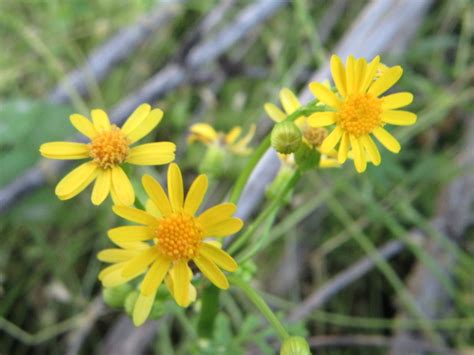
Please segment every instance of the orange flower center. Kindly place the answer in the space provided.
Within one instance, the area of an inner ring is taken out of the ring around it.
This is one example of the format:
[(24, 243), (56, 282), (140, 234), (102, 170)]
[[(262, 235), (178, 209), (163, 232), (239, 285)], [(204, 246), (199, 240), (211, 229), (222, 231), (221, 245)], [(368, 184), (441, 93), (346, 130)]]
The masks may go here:
[(120, 164), (125, 161), (129, 153), (129, 142), (125, 136), (117, 126), (113, 125), (112, 126), (111, 130), (99, 133), (92, 141), (89, 145), (91, 158), (103, 169), (107, 169)]
[(165, 217), (161, 220), (156, 232), (157, 234), (157, 244), (161, 253), (175, 260), (184, 259), (191, 259), (196, 256), (202, 240), (203, 238), (203, 229), (202, 227), (195, 217), (184, 213), (175, 213)]
[(365, 135), (372, 132), (377, 127), (381, 125), (381, 112), (382, 114), (381, 100), (370, 94), (358, 94), (347, 97), (342, 104), (337, 114), (337, 124), (348, 133), (357, 137)]

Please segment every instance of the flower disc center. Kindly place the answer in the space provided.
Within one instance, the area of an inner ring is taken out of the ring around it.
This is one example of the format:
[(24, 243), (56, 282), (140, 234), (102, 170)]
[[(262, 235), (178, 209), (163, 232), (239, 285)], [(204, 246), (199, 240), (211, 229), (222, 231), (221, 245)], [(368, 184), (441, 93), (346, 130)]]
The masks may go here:
[(337, 114), (337, 124), (348, 133), (357, 137), (365, 135), (370, 133), (381, 124), (381, 112), (382, 114), (381, 100), (369, 94), (358, 94), (347, 97), (345, 101), (342, 104)]
[(157, 244), (161, 252), (165, 255), (175, 260), (184, 259), (191, 259), (196, 256), (203, 237), (203, 229), (195, 217), (184, 213), (174, 213), (161, 219), (157, 231)]
[(111, 130), (109, 131), (99, 133), (92, 141), (89, 145), (91, 158), (103, 169), (107, 169), (120, 164), (125, 161), (129, 153), (129, 142), (125, 136), (117, 126), (113, 125)]

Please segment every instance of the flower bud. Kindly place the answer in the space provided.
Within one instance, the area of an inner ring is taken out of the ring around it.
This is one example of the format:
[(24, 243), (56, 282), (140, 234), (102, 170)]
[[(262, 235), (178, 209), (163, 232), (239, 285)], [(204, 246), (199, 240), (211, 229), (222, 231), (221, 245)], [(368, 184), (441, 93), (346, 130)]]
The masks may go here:
[(124, 284), (119, 286), (110, 288), (104, 288), (102, 292), (103, 298), (105, 303), (109, 306), (115, 308), (123, 308), (125, 300), (128, 295), (132, 290), (132, 287), (128, 284)]
[(306, 141), (313, 147), (319, 148), (322, 143), (327, 136), (328, 134), (327, 130), (323, 128), (307, 126), (304, 131), (303, 135)]
[(126, 312), (129, 316), (132, 316), (133, 314), (134, 307), (139, 295), (138, 291), (134, 290), (130, 292), (126, 298), (124, 304), (124, 308)]
[(300, 147), (302, 140), (302, 135), (300, 130), (295, 123), (287, 121), (283, 121), (276, 124), (272, 131), (271, 136), (271, 144), (274, 149), (278, 152), (284, 154), (289, 154), (294, 152)]
[(210, 145), (207, 150), (199, 166), (200, 173), (206, 174), (211, 176), (216, 177), (222, 176), (225, 172), (226, 166), (226, 151), (221, 147), (217, 145)]
[(310, 349), (308, 344), (304, 338), (299, 336), (291, 336), (284, 341), (280, 350), (280, 355), (311, 355)]
[(155, 302), (154, 302), (148, 318), (154, 320), (161, 318), (161, 317), (164, 313), (165, 309), (164, 310), (163, 302), (159, 300), (155, 300)]

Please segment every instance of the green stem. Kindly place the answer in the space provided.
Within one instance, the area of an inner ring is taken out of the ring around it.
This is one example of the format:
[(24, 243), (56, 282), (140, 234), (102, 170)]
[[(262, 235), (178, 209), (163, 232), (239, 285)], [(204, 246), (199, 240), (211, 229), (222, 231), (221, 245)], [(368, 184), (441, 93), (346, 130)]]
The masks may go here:
[(245, 294), (249, 298), (277, 332), (282, 342), (290, 336), (279, 320), (263, 299), (249, 284), (237, 277), (233, 276), (229, 276), (229, 281), (235, 286), (241, 289)]
[(289, 192), (294, 187), (301, 176), (301, 174), (297, 169), (279, 196), (272, 201), (246, 230), (245, 233), (235, 240), (231, 245), (228, 250), (229, 254), (233, 254), (243, 246), (254, 233), (259, 226), (281, 205), (284, 198)]

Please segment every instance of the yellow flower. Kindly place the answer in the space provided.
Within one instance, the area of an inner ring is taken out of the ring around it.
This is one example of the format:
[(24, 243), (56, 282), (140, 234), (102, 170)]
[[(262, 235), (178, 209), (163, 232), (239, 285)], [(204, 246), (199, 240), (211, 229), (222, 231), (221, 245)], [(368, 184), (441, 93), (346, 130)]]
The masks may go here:
[[(397, 109), (410, 104), (413, 99), (413, 94), (406, 92), (402, 92), (379, 97), (397, 82), (401, 76), (403, 71), (400, 65), (388, 68), (380, 66), (380, 56), (375, 57), (369, 64), (364, 58), (356, 59), (352, 56), (348, 57), (345, 68), (338, 56), (333, 55), (331, 59), (331, 71), (338, 93), (336, 94), (322, 84), (314, 82), (309, 85), (311, 91), (321, 102), (333, 108), (335, 112), (318, 112), (311, 115), (308, 119), (308, 123), (314, 127), (323, 127), (335, 124), (335, 129), (330, 133), (321, 146), (321, 151), (326, 152), (333, 150), (339, 142), (338, 153), (338, 160), (340, 164), (344, 163), (351, 148), (356, 170), (360, 173), (366, 170), (367, 160), (371, 161), (374, 165), (379, 165), (381, 161), (380, 153), (370, 134), (374, 135), (380, 143), (393, 153), (398, 153), (401, 148), (399, 142), (384, 128), (385, 124), (402, 125), (413, 125), (416, 121), (416, 115), (410, 112)], [(380, 77), (375, 80), (378, 71), (381, 72)]]
[(251, 153), (252, 149), (248, 147), (248, 146), (255, 133), (256, 126), (252, 124), (246, 135), (239, 139), (242, 132), (242, 128), (238, 126), (231, 129), (227, 134), (223, 132), (217, 132), (211, 125), (204, 123), (195, 123), (190, 128), (190, 134), (188, 138), (188, 143), (192, 143), (196, 141), (199, 141), (207, 145), (216, 145), (227, 148), (228, 150), (237, 155), (247, 155)]
[(197, 176), (184, 199), (183, 181), (180, 169), (174, 162), (168, 168), (168, 197), (159, 182), (146, 174), (142, 179), (143, 186), (152, 203), (147, 203), (149, 212), (126, 206), (114, 206), (113, 211), (120, 216), (139, 225), (123, 226), (109, 230), (108, 236), (119, 248), (104, 250), (98, 254), (99, 260), (113, 264), (102, 270), (99, 277), (104, 287), (114, 287), (125, 283), (145, 273), (140, 289), (140, 294), (134, 307), (133, 320), (135, 325), (141, 325), (149, 315), (157, 290), (164, 279), (172, 295), (180, 306), (186, 307), (195, 299), (196, 291), (191, 284), (192, 272), (188, 264), (191, 260), (213, 284), (222, 289), (227, 289), (229, 285), (228, 280), (220, 268), (234, 273), (238, 266), (234, 259), (220, 248), (215, 241), (205, 239), (209, 237), (221, 238), (238, 232), (243, 226), (242, 220), (231, 216), (236, 212), (236, 205), (229, 203), (222, 203), (206, 210), (197, 216), (195, 216), (202, 202), (208, 186), (208, 178), (204, 175)]
[(142, 104), (133, 112), (121, 128), (110, 123), (108, 116), (103, 110), (95, 109), (91, 111), (92, 121), (81, 115), (75, 114), (70, 116), (71, 123), (79, 132), (90, 139), (90, 143), (64, 142), (53, 142), (42, 144), (39, 151), (45, 158), (65, 160), (91, 159), (74, 169), (61, 180), (56, 187), (55, 192), (59, 199), (64, 200), (72, 198), (81, 192), (95, 179), (91, 200), (94, 205), (100, 205), (110, 193), (115, 204), (126, 205), (132, 205), (136, 197), (130, 181), (121, 166), (125, 163), (140, 165), (159, 165), (166, 164), (174, 160), (176, 147), (174, 143), (168, 142), (155, 142), (131, 147), (131, 145), (144, 137), (159, 124), (163, 116), (163, 112), (159, 109), (151, 110), (151, 106), (147, 104)]
[[(274, 122), (278, 123), (286, 119), (288, 115), (293, 113), (302, 106), (299, 100), (291, 90), (287, 88), (283, 88), (279, 94), (283, 110), (282, 110), (272, 103), (266, 103), (264, 106), (265, 111)], [(327, 130), (323, 128), (315, 128), (308, 125), (306, 116), (300, 115), (294, 122), (300, 129), (303, 135), (303, 142), (312, 147), (319, 150), (319, 148), (322, 142), (327, 135)], [(319, 164), (320, 168), (330, 168), (337, 167), (340, 165), (335, 158), (336, 156), (336, 151), (331, 151), (321, 155)], [(290, 155), (278, 154), (282, 163), (289, 165), (294, 165), (294, 157)]]

